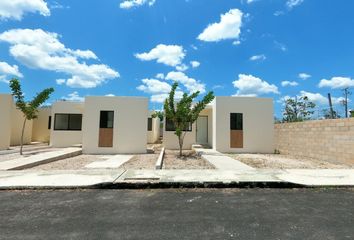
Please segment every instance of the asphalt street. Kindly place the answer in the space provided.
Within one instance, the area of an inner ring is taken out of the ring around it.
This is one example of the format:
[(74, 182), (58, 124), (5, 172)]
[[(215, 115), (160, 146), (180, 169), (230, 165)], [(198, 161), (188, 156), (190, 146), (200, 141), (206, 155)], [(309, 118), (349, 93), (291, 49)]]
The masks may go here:
[(260, 239), (264, 240), (269, 239), (354, 239), (354, 189), (216, 189), (212, 190), (202, 189), (189, 190), (171, 189), (164, 190), (98, 190), (42, 191), (0, 191), (0, 239), (158, 239)]

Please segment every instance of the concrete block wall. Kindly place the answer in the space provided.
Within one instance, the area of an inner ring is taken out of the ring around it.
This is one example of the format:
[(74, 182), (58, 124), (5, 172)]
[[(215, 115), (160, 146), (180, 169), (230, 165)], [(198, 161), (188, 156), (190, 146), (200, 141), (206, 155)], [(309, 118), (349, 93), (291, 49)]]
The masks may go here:
[(334, 163), (340, 163), (352, 165), (354, 164), (354, 118), (350, 118), (346, 119), (342, 119), (320, 120), (295, 123), (287, 123), (275, 124), (275, 149), (279, 150), (281, 154), (287, 154), (314, 158)]

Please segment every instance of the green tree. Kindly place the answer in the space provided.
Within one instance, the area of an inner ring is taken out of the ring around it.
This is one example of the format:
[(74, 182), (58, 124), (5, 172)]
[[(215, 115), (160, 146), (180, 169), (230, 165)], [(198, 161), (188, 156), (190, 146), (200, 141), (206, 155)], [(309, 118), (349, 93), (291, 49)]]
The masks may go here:
[(289, 98), (285, 100), (285, 108), (283, 114), (283, 121), (286, 122), (298, 122), (302, 121), (309, 120), (311, 116), (314, 112), (313, 110), (316, 106), (314, 102), (309, 101), (308, 97), (306, 96), (302, 96), (298, 98), (297, 96), (294, 98)]
[(186, 93), (184, 93), (182, 99), (175, 103), (174, 95), (175, 97), (175, 92), (178, 86), (178, 82), (175, 82), (172, 87), (168, 97), (164, 103), (164, 108), (166, 119), (167, 119), (173, 122), (175, 129), (175, 134), (178, 138), (179, 146), (179, 156), (182, 157), (182, 153), (184, 138), (186, 134), (188, 127), (196, 121), (200, 113), (214, 98), (213, 92), (209, 92), (203, 99), (195, 104), (193, 104), (193, 100), (198, 96), (200, 92), (198, 91), (189, 95)]
[(10, 86), (12, 93), (12, 94), (15, 98), (16, 102), (16, 107), (22, 112), (24, 116), (24, 120), (22, 128), (20, 147), (20, 153), (22, 156), (24, 129), (25, 131), (26, 122), (27, 120), (31, 120), (37, 118), (38, 109), (40, 105), (44, 103), (49, 97), (52, 92), (54, 92), (54, 88), (48, 88), (37, 94), (32, 100), (33, 101), (26, 102), (24, 99), (24, 95), (21, 89), (21, 85), (19, 81), (19, 80), (14, 78), (10, 82)]
[[(331, 110), (329, 109), (326, 109), (322, 110), (324, 118), (327, 119), (332, 119), (332, 117)], [(333, 115), (335, 119), (340, 118), (341, 118), (339, 114), (334, 110), (333, 111)]]
[(150, 116), (153, 118), (155, 118), (157, 117), (161, 120), (159, 121), (163, 121), (164, 116), (164, 112), (162, 111), (156, 111)]

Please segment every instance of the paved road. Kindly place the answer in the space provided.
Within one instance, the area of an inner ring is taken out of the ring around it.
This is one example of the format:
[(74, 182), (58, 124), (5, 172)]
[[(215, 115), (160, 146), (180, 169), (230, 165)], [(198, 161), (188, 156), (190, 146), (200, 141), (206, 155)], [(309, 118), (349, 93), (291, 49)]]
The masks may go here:
[(260, 239), (265, 240), (282, 239), (354, 239), (354, 190), (347, 189), (337, 190), (329, 189), (325, 190), (313, 189), (263, 189), (225, 190), (102, 190), (68, 191), (0, 191), (0, 239), (142, 239), (203, 239)]

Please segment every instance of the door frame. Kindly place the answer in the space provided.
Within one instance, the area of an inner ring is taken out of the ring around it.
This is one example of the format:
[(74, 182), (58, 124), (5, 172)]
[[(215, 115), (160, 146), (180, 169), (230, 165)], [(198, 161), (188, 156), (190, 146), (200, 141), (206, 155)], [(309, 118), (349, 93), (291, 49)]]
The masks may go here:
[(209, 127), (209, 120), (207, 115), (201, 115), (199, 116), (198, 117), (198, 118), (202, 117), (206, 118), (207, 122), (206, 120), (207, 123), (206, 130), (207, 135), (206, 133), (206, 139), (207, 141), (204, 143), (199, 143), (198, 140), (198, 120), (197, 118), (196, 125), (196, 137), (195, 135), (196, 139), (195, 137), (196, 141), (195, 142), (199, 144), (209, 144), (208, 139), (209, 133), (208, 129)]

